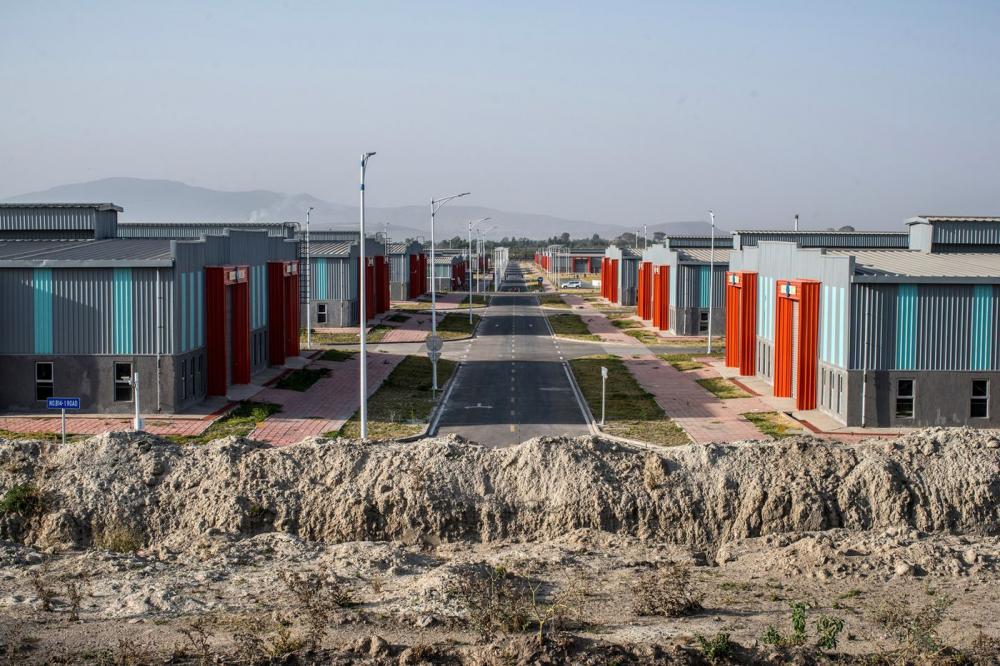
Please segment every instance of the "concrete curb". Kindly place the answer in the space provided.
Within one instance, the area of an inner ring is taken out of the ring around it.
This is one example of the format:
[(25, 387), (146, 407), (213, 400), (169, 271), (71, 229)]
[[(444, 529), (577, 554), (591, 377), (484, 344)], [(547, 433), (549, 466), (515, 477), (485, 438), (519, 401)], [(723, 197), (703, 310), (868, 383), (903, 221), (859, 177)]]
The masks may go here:
[(422, 433), (398, 440), (398, 441), (409, 442), (432, 436), (436, 433), (443, 408), (447, 401), (453, 388), (459, 373), (465, 363), (460, 361), (442, 391), (441, 397), (435, 406)]

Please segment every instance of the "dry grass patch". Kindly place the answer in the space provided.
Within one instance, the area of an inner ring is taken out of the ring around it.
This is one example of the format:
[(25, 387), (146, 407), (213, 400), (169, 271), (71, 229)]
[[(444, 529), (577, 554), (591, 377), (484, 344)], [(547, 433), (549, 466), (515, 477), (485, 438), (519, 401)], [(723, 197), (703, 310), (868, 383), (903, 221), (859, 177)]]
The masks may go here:
[(742, 389), (730, 380), (722, 378), (707, 378), (696, 380), (698, 384), (717, 397), (721, 399), (731, 399), (751, 397), (751, 395)]
[(769, 436), (776, 440), (794, 436), (801, 431), (797, 423), (785, 415), (778, 412), (749, 412), (742, 415), (764, 434)]
[(599, 341), (600, 337), (598, 335), (591, 333), (586, 323), (578, 314), (567, 314), (548, 315), (548, 320), (555, 335), (574, 339), (590, 341)]
[(651, 395), (641, 387), (619, 358), (606, 355), (595, 355), (572, 360), (570, 364), (577, 382), (595, 418), (600, 419), (601, 409), (601, 367), (608, 367), (607, 395), (604, 431), (614, 435), (669, 446), (691, 443), (685, 432), (669, 418)]

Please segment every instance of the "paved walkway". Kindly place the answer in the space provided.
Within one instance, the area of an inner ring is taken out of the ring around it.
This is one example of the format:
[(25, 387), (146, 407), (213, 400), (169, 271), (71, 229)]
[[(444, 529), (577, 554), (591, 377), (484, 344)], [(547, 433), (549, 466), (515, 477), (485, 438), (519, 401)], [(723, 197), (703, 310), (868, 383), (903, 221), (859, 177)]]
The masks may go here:
[[(360, 365), (358, 356), (341, 362), (317, 361), (308, 366), (330, 368), (330, 376), (321, 379), (304, 392), (272, 388), (265, 389), (255, 396), (254, 401), (275, 403), (282, 406), (282, 411), (264, 421), (250, 434), (250, 438), (270, 442), (276, 445), (290, 445), (309, 437), (340, 429), (358, 410), (360, 402), (357, 390)], [(369, 353), (368, 358), (368, 392), (371, 396), (405, 356), (399, 354)]]
[(670, 418), (686, 431), (695, 443), (724, 442), (767, 438), (753, 424), (743, 418), (741, 414), (754, 411), (766, 412), (774, 410), (757, 397), (721, 400), (696, 383), (697, 379), (718, 376), (709, 369), (680, 372), (661, 359), (651, 355), (633, 359), (623, 359), (626, 366), (641, 386), (650, 393)]
[[(144, 417), (144, 431), (159, 435), (199, 435), (209, 427), (216, 418), (203, 418), (193, 419)], [(67, 416), (67, 434), (94, 435), (112, 431), (123, 431), (132, 430), (132, 418), (103, 418), (73, 417)], [(4, 417), (0, 419), (0, 429), (20, 433), (61, 433), (61, 419), (57, 417)]]
[[(423, 342), (431, 332), (431, 312), (427, 311), (416, 314), (402, 313), (409, 318), (403, 322), (395, 322), (388, 318), (381, 323), (394, 328), (383, 336), (381, 342), (387, 343), (404, 342)], [(443, 315), (438, 313), (438, 323), (443, 319)]]
[(635, 345), (641, 343), (635, 338), (626, 334), (620, 329), (614, 326), (608, 318), (580, 296), (569, 294), (564, 294), (563, 299), (570, 307), (573, 312), (581, 316), (591, 333), (598, 335), (604, 342)]

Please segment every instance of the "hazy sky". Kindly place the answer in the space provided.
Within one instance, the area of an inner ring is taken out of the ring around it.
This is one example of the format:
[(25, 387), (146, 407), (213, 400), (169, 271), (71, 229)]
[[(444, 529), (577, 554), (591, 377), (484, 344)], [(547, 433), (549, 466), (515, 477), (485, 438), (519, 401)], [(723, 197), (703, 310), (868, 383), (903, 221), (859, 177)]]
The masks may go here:
[(1000, 213), (1000, 1), (867, 2), (454, 2), (59, 2), (0, 0), (0, 197), (107, 176), (165, 178), (213, 188), (307, 192), (341, 203), (355, 203), (358, 152), (377, 150), (369, 172), (369, 200), (376, 205), (416, 204), (458, 190), (472, 190), (467, 203), (623, 224), (699, 219), (712, 206), (726, 227), (785, 224), (798, 211), (806, 227), (850, 224), (901, 229), (901, 219), (917, 213)]

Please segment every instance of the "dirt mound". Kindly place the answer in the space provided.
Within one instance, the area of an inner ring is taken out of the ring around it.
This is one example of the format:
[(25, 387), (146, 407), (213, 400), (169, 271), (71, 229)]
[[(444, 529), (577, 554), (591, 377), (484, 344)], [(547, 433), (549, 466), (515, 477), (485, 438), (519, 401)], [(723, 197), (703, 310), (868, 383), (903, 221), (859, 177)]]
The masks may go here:
[(930, 429), (892, 441), (849, 446), (805, 437), (782, 441), (676, 447), (656, 453), (592, 438), (532, 440), (508, 449), (486, 449), (454, 438), (427, 440), (414, 444), (367, 444), (346, 440), (313, 440), (282, 449), (231, 438), (200, 447), (180, 447), (152, 436), (112, 433), (67, 446), (38, 442), (0, 442), (0, 493), (17, 486), (37, 494), (31, 511), (0, 513), (0, 537), (40, 546), (90, 546), (97, 540), (136, 539), (143, 545), (174, 550), (197, 549), (206, 537), (241, 536), (278, 531), (326, 543), (395, 540), (405, 543), (550, 539), (582, 527), (714, 551), (724, 542), (763, 535), (844, 528), (851, 530), (902, 528), (941, 533), (992, 535), (1000, 533), (1000, 440), (996, 435), (967, 429)]

